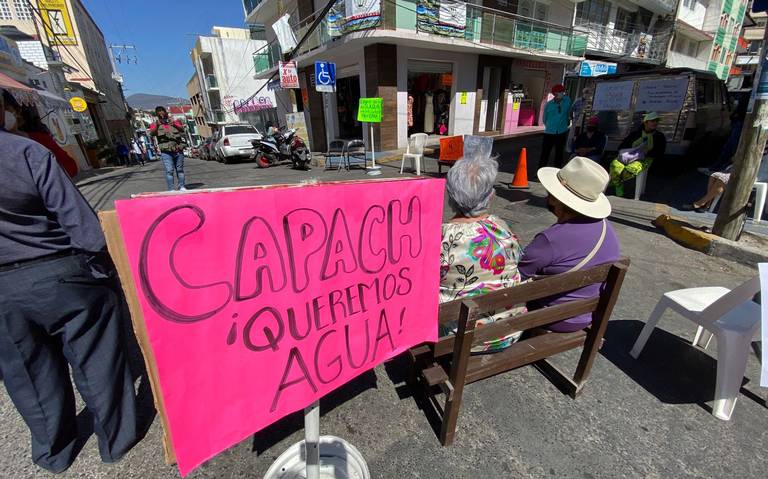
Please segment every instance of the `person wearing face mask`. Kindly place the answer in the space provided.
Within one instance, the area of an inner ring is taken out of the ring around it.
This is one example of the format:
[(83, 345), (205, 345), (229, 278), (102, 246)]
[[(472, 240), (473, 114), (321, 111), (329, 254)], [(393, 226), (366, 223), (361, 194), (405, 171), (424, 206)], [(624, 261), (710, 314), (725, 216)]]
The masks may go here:
[(96, 214), (48, 150), (34, 141), (6, 131), (3, 116), (0, 120), (0, 248), (0, 366), (5, 388), (30, 431), (32, 461), (52, 473), (61, 473), (72, 464), (79, 450), (77, 405), (69, 369), (91, 415), (92, 429), (98, 438), (100, 456), (104, 462), (115, 463), (140, 439), (142, 429), (138, 428), (133, 377), (128, 365), (121, 289), (106, 249), (105, 239)]
[[(590, 159), (577, 156), (570, 160), (562, 169), (547, 167), (538, 170), (538, 179), (548, 192), (547, 207), (557, 218), (556, 223), (536, 235), (530, 244), (524, 248), (518, 268), (523, 280), (575, 271), (619, 260), (620, 248), (618, 238), (612, 226), (606, 219), (611, 213), (611, 204), (603, 193), (610, 179), (604, 168)], [(528, 303), (528, 309), (533, 310), (577, 300), (598, 297), (601, 287), (599, 283), (565, 293)], [(545, 326), (547, 330), (557, 332), (571, 332), (583, 329), (591, 324), (592, 314), (588, 313)]]
[(555, 97), (546, 103), (544, 110), (543, 120), (545, 128), (540, 161), (540, 166), (548, 166), (550, 154), (554, 147), (554, 163), (556, 167), (561, 167), (563, 162), (563, 154), (569, 134), (572, 102), (570, 98), (565, 93), (565, 87), (561, 84), (557, 84), (552, 87), (552, 93)]
[(42, 145), (52, 152), (60, 165), (72, 179), (78, 174), (78, 167), (76, 161), (63, 149), (57, 143), (46, 126), (42, 122), (34, 107), (28, 107), (22, 108), (11, 95), (5, 92), (4, 97), (5, 110), (4, 114), (6, 131), (31, 139)]
[(586, 157), (598, 163), (600, 163), (607, 141), (607, 137), (603, 132), (599, 130), (599, 117), (593, 116), (587, 120), (586, 127), (584, 131), (574, 138), (571, 144), (571, 152), (576, 156)]

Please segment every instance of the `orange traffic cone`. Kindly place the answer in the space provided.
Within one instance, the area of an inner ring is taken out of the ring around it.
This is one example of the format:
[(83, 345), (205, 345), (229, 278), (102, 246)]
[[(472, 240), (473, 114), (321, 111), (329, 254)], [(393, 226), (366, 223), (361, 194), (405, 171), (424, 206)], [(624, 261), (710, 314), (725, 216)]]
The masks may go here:
[(522, 148), (513, 181), (510, 186), (510, 188), (519, 189), (525, 189), (529, 188), (529, 185), (527, 175), (527, 152), (526, 148)]

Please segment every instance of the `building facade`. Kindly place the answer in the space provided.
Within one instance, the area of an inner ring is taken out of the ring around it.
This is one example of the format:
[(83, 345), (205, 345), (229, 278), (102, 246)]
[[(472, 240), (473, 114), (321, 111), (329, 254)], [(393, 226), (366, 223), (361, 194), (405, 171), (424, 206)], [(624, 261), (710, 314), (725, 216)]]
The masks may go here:
[[(263, 40), (253, 40), (249, 29), (220, 27), (214, 26), (210, 36), (199, 36), (191, 53), (191, 57), (197, 81), (197, 87), (191, 79), (188, 88), (190, 95), (200, 89), (200, 98), (193, 105), (196, 109), (196, 113), (203, 111), (207, 129), (201, 129), (201, 136), (209, 136), (223, 124), (247, 121), (263, 131), (268, 121), (272, 121), (275, 116), (275, 95), (264, 87), (267, 81), (254, 78), (253, 64), (247, 59), (267, 43)], [(261, 89), (258, 95), (253, 95)]]
[[(338, 1), (331, 12), (300, 48), (296, 57), (301, 90), (276, 90), (279, 117), (301, 111), (306, 122), (311, 149), (323, 152), (330, 140), (360, 138), (368, 141), (369, 129), (357, 121), (357, 110), (360, 97), (383, 97), (383, 120), (373, 127), (376, 150), (404, 149), (411, 134), (426, 133), (434, 137), (469, 134), (507, 135), (541, 131), (542, 106), (548, 99), (551, 86), (562, 81), (565, 71), (584, 58), (589, 34), (573, 27), (574, 3), (544, 0), (489, 0), (471, 2), (423, 0), (357, 1)], [(289, 23), (300, 40), (326, 1), (294, 0), (280, 2), (245, 0), (246, 23), (265, 23), (269, 46), (253, 56), (257, 78), (268, 78), (276, 71), (281, 52), (272, 25), (285, 14), (290, 15)], [(317, 93), (314, 83), (314, 61), (328, 61), (336, 63), (336, 93)]]
[(212, 130), (206, 120), (206, 111), (202, 96), (202, 91), (197, 72), (194, 72), (187, 84), (187, 90), (192, 109), (192, 117), (198, 133), (201, 138), (209, 138), (212, 134)]
[(19, 47), (30, 55), (38, 57), (33, 61), (42, 68), (42, 59), (39, 54), (41, 49), (50, 48), (63, 62), (72, 67), (65, 72), (67, 80), (81, 85), (98, 135), (106, 144), (118, 139), (126, 143), (133, 135), (121, 86), (113, 77), (113, 71), (103, 34), (83, 5), (80, 0), (32, 0), (35, 9), (30, 8), (25, 0), (0, 0), (0, 25), (12, 25), (33, 38), (32, 44)]
[(736, 58), (739, 39), (749, 0), (681, 0), (677, 10), (675, 36), (670, 48), (667, 67), (688, 67), (712, 72), (722, 80), (727, 79)]

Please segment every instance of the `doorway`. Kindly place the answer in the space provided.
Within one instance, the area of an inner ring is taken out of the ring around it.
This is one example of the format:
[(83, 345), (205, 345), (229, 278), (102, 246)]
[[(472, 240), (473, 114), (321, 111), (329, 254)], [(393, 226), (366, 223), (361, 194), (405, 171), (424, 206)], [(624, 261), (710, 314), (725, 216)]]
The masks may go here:
[(407, 76), (408, 102), (408, 134), (421, 133), (432, 135), (449, 135), (449, 128), (451, 93), (453, 81), (452, 68), (452, 63), (440, 62), (409, 60)]
[(363, 134), (362, 124), (357, 121), (357, 115), (360, 96), (360, 84), (359, 75), (342, 78), (337, 78), (336, 85), (336, 107), (338, 122), (338, 139), (363, 139)]

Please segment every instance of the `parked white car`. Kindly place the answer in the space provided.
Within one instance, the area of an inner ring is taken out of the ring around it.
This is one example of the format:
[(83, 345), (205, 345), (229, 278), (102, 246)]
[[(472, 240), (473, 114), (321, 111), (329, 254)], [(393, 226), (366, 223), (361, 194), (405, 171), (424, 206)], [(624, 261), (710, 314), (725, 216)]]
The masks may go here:
[(253, 149), (252, 140), (261, 139), (262, 135), (256, 128), (251, 125), (246, 123), (240, 124), (227, 124), (222, 126), (220, 131), (215, 135), (215, 145), (212, 149), (214, 158), (219, 162), (228, 163), (235, 159), (246, 158), (250, 158)]

